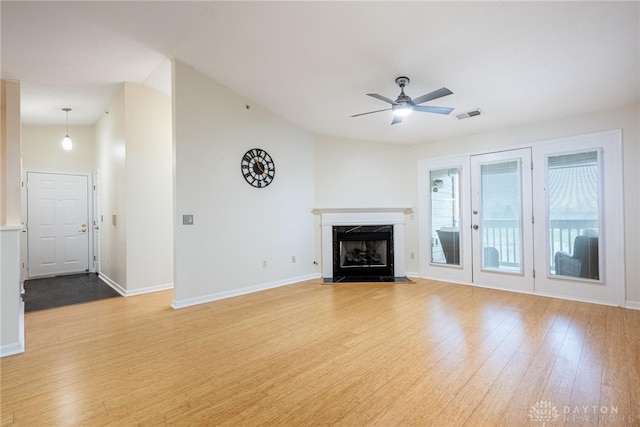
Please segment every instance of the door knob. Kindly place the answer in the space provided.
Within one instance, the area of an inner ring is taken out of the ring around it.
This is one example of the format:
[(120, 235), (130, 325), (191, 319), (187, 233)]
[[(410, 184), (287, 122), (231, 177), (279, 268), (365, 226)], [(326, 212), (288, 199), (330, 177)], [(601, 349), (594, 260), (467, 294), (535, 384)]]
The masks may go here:
[(476, 230), (480, 227), (476, 224), (475, 224), (471, 227), (475, 230)]

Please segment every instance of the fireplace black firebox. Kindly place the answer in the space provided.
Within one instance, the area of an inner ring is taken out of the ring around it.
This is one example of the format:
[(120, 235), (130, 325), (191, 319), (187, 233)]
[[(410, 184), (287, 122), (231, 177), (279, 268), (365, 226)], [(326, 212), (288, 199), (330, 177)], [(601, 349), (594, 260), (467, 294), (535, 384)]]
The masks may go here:
[(349, 282), (368, 281), (394, 281), (393, 252), (393, 225), (368, 225), (366, 226), (333, 226), (333, 282), (345, 281)]

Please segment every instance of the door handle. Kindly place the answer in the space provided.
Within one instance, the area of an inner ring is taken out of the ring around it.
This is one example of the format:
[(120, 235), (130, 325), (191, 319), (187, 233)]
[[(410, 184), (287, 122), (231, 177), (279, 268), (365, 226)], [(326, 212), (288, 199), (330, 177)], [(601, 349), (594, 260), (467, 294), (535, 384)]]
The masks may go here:
[(476, 230), (480, 227), (476, 224), (475, 224), (471, 227), (475, 230)]

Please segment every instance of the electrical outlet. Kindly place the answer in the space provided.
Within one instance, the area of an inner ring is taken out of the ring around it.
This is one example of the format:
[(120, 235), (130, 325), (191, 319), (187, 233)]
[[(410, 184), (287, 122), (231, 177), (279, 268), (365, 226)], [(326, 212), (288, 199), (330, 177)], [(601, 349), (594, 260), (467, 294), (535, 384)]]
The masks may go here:
[(186, 214), (184, 215), (183, 216), (183, 225), (193, 225), (194, 223), (194, 218), (192, 214)]
[(292, 256), (291, 259), (291, 263), (296, 263), (296, 256)]
[(262, 262), (262, 268), (267, 268), (267, 262), (268, 261), (264, 260)]
[(415, 253), (413, 252), (411, 252), (410, 257), (411, 259), (415, 259)]

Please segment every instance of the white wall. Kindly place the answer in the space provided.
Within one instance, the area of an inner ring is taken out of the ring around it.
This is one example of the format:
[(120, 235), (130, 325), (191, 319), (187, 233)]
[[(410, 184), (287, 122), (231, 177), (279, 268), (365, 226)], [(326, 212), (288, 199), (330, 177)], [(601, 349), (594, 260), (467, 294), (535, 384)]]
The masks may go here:
[(62, 149), (61, 142), (66, 133), (66, 126), (32, 126), (24, 125), (22, 129), (22, 147), (23, 169), (29, 171), (60, 173), (90, 173), (94, 171), (96, 162), (95, 156), (94, 131), (94, 126), (69, 126), (69, 134), (73, 142), (73, 150), (67, 151)]
[(316, 207), (323, 208), (388, 207), (408, 207), (416, 199), (406, 184), (411, 175), (406, 165), (406, 159), (404, 155), (405, 147), (389, 144), (365, 141), (348, 140), (325, 136), (316, 136), (315, 173)]
[(126, 83), (114, 98), (105, 114), (100, 117), (95, 127), (96, 155), (100, 178), (100, 208), (103, 220), (100, 225), (100, 273), (113, 285), (126, 295), (133, 294), (171, 287), (173, 279), (173, 226), (171, 101), (167, 96), (141, 85)]
[[(95, 125), (96, 163), (99, 171), (100, 201), (100, 211), (102, 218), (100, 225), (100, 274), (124, 289), (127, 287), (126, 274), (127, 265), (126, 228), (127, 223), (126, 212), (126, 175), (125, 164), (126, 158), (125, 139), (125, 98), (124, 85), (111, 102), (106, 113), (99, 118)], [(117, 223), (112, 225), (112, 217), (115, 213)]]
[(127, 277), (126, 281), (127, 293), (158, 287), (172, 286), (173, 278), (173, 172), (171, 116), (171, 101), (169, 97), (144, 86), (125, 83), (126, 129), (126, 210), (126, 255)]
[(21, 140), (20, 97), (20, 83), (2, 80), (0, 84), (0, 105), (1, 109), (0, 148), (0, 225), (16, 225), (22, 223), (21, 194)]
[[(412, 177), (405, 153), (409, 147), (368, 141), (350, 140), (327, 136), (316, 136), (315, 153), (315, 178), (316, 208), (408, 208), (405, 218), (405, 226), (415, 223), (417, 217), (413, 211), (416, 207), (416, 198), (407, 182)], [(315, 242), (316, 257), (320, 262), (322, 250), (321, 245), (320, 215), (316, 215)], [(412, 270), (411, 247), (406, 245), (404, 259), (406, 272), (419, 272), (418, 268)], [(412, 252), (417, 255), (417, 248)]]
[[(316, 275), (314, 244), (314, 136), (220, 85), (184, 64), (175, 61), (173, 73), (173, 91), (175, 174), (174, 307), (184, 306), (254, 289), (288, 283)], [(251, 148), (263, 148), (273, 157), (276, 167), (275, 179), (267, 188), (257, 189), (246, 183), (241, 173), (240, 164), (243, 154)], [(194, 225), (182, 225), (182, 214), (194, 214)], [(296, 257), (296, 263), (291, 262), (292, 255)]]
[[(640, 307), (640, 264), (637, 257), (640, 249), (640, 167), (640, 106), (636, 104), (622, 108), (563, 118), (557, 120), (478, 134), (434, 143), (418, 145), (410, 148), (406, 153), (411, 172), (408, 183), (411, 195), (418, 196), (418, 160), (463, 154), (495, 151), (509, 147), (568, 136), (578, 135), (619, 128), (623, 130), (625, 227), (626, 279), (626, 299), (630, 306)], [(407, 248), (418, 248), (418, 223), (407, 224)], [(406, 268), (419, 272), (419, 264), (417, 259)], [(468, 120), (483, 120), (481, 115), (479, 118)]]
[(20, 271), (20, 241), (22, 233), (21, 184), (21, 149), (20, 136), (21, 132), (20, 107), (20, 83), (2, 80), (0, 85), (0, 229), (0, 356), (6, 356), (24, 351), (24, 306), (20, 297), (21, 282)]

